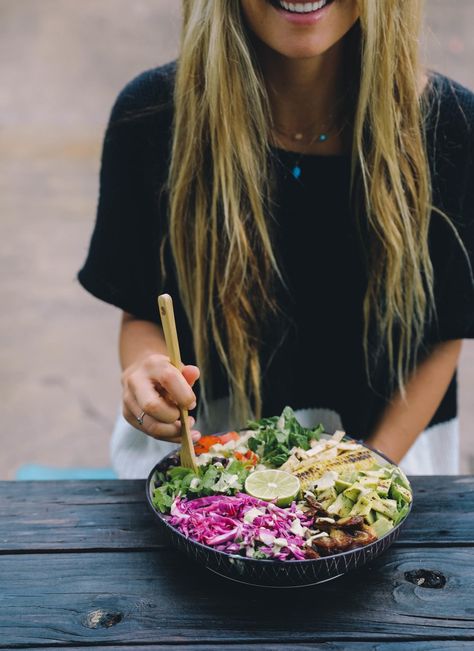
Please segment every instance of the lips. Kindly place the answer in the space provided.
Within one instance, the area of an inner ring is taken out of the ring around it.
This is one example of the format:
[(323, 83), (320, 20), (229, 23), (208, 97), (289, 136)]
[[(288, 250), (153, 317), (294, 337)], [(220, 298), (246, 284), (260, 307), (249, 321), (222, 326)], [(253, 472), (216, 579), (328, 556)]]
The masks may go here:
[(319, 0), (315, 2), (289, 2), (285, 0), (268, 0), (271, 5), (280, 10), (286, 11), (290, 14), (304, 15), (313, 13), (332, 3), (335, 0)]

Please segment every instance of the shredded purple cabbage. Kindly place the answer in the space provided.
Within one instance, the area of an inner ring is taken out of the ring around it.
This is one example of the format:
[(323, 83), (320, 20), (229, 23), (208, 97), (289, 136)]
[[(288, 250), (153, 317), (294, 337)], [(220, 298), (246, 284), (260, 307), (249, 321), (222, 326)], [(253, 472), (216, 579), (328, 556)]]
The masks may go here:
[[(242, 493), (232, 496), (217, 495), (190, 500), (177, 497), (171, 508), (171, 514), (168, 518), (169, 523), (187, 537), (221, 551), (252, 557), (285, 560), (305, 560), (303, 537), (292, 532), (291, 528), (299, 527), (293, 523), (297, 520), (302, 527), (310, 527), (311, 519), (298, 509), (295, 502), (287, 509), (281, 508), (270, 502), (263, 501)], [(249, 517), (245, 521), (245, 516), (251, 510)], [(255, 509), (262, 513), (257, 515)]]

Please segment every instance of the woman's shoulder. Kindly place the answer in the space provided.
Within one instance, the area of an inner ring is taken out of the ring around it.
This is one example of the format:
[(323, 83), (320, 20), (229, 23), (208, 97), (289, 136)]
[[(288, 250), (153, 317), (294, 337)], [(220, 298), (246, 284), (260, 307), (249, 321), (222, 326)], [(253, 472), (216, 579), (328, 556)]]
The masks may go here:
[(472, 147), (474, 132), (474, 92), (451, 78), (437, 72), (433, 72), (429, 74), (427, 92), (428, 100), (427, 129), (433, 133), (437, 145), (444, 144), (467, 149)]
[(176, 69), (176, 60), (164, 65), (143, 71), (128, 82), (118, 94), (112, 109), (110, 123), (114, 123), (153, 116), (159, 113), (172, 111), (174, 83)]

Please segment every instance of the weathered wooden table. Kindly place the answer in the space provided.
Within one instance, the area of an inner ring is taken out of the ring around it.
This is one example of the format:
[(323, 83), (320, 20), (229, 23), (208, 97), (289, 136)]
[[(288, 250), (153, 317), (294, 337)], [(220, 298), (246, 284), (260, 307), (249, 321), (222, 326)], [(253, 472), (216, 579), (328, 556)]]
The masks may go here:
[(260, 651), (271, 649), (380, 650), (453, 650), (474, 648), (474, 477), (414, 477), (415, 506), (400, 539), (386, 554), (361, 571), (319, 586), (300, 589), (268, 589), (247, 587), (226, 581), (197, 566), (164, 545), (146, 505), (143, 481), (23, 482), (0, 482), (0, 648), (66, 648), (174, 649), (242, 649)]

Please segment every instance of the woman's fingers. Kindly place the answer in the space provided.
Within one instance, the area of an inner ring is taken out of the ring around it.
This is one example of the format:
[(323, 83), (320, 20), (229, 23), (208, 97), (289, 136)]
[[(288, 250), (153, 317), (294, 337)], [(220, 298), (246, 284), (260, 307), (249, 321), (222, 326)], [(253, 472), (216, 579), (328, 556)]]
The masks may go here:
[[(175, 438), (179, 436), (180, 430), (175, 420), (173, 423), (164, 423), (157, 420), (144, 412), (142, 408), (130, 396), (124, 400), (124, 410), (123, 414), (126, 420), (135, 428), (151, 436), (165, 440)], [(139, 416), (143, 420), (142, 424), (138, 421)]]
[[(188, 409), (193, 409), (196, 405), (196, 397), (189, 384), (181, 371), (176, 368), (170, 363), (169, 359), (162, 355), (152, 355), (146, 361), (143, 370), (149, 379), (158, 383), (166, 392), (171, 400), (182, 407)], [(129, 379), (133, 382), (134, 376)]]
[[(124, 405), (123, 413), (124, 417), (133, 427), (154, 438), (170, 442), (181, 443), (181, 422), (178, 420), (170, 424), (158, 421), (151, 416), (145, 413), (142, 419), (142, 424), (138, 421), (138, 417), (142, 415), (143, 410), (140, 410), (137, 404), (132, 401), (127, 401)], [(192, 439), (197, 441), (200, 437), (200, 433), (192, 429)], [(194, 424), (195, 419), (189, 416), (189, 425), (191, 429)], [(130, 402), (132, 402), (132, 408), (130, 408)]]
[(146, 414), (160, 422), (172, 424), (180, 418), (179, 410), (176, 406), (171, 404), (162, 396), (158, 392), (151, 381), (147, 378), (143, 378), (143, 380), (134, 384), (130, 387), (134, 394), (134, 398), (140, 409), (146, 412)]
[[(156, 353), (126, 369), (122, 374), (123, 394), (123, 414), (127, 421), (134, 427), (155, 438), (177, 443), (181, 443), (181, 427), (179, 406), (185, 409), (193, 409), (196, 405), (196, 399), (191, 387), (199, 377), (199, 368), (191, 365), (183, 366), (182, 371), (172, 366), (168, 357)], [(199, 432), (192, 431), (193, 440), (197, 440), (200, 436)], [(190, 428), (195, 423), (194, 418), (190, 417), (189, 423)]]
[(185, 378), (189, 385), (192, 387), (199, 378), (200, 376), (200, 372), (198, 367), (193, 365), (185, 365), (181, 370), (182, 374)]

